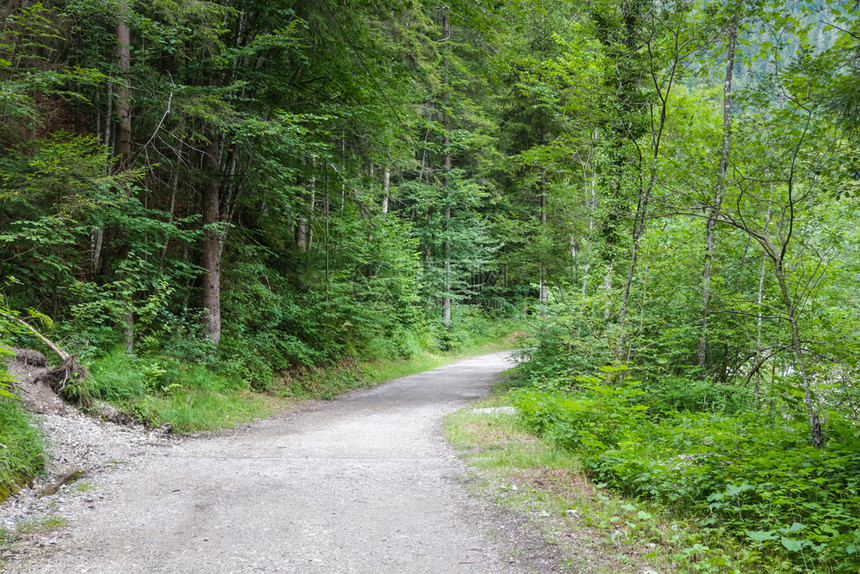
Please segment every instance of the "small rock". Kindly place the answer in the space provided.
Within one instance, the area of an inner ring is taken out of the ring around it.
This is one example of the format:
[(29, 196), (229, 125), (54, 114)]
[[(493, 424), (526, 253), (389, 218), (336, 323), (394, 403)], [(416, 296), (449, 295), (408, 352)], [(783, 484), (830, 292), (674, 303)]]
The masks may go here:
[(47, 540), (47, 544), (51, 545), (55, 545), (59, 543), (58, 542), (57, 538), (52, 538)]
[(471, 410), (472, 413), (481, 414), (517, 414), (519, 410), (515, 407), (509, 406), (504, 407), (488, 408), (476, 408)]

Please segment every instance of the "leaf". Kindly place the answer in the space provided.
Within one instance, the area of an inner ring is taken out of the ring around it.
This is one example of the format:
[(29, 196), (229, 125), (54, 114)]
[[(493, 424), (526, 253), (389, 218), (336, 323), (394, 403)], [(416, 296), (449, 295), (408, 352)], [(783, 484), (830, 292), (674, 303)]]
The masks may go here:
[(799, 532), (805, 528), (806, 526), (805, 524), (794, 522), (790, 528), (785, 531), (785, 533), (795, 533)]
[(747, 536), (755, 541), (760, 542), (777, 539), (777, 533), (774, 531), (746, 531)]
[(797, 552), (801, 550), (803, 546), (802, 541), (795, 540), (787, 538), (788, 537), (782, 536), (781, 541), (782, 545), (788, 550), (793, 552)]
[(731, 484), (726, 488), (725, 494), (730, 497), (734, 496), (742, 492), (753, 489), (753, 486), (744, 481), (741, 485), (737, 485)]

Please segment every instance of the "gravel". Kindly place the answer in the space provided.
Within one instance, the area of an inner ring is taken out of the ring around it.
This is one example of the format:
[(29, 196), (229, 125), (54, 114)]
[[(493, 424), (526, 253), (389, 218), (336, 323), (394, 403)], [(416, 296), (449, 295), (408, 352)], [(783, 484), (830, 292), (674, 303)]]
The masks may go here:
[[(54, 519), (70, 526), (40, 532), (34, 527), (6, 554), (5, 572), (184, 573), (285, 572), (296, 573), (418, 573), (463, 572), (487, 574), (557, 571), (555, 550), (534, 536), (518, 517), (466, 494), (467, 469), (441, 435), (444, 415), (487, 393), (495, 374), (509, 367), (506, 354), (498, 353), (466, 360), (325, 403), (310, 403), (300, 410), (232, 430), (185, 438), (94, 420), (77, 413), (43, 415), (53, 454), (49, 479), (3, 503), (1, 516), (6, 527)], [(38, 492), (53, 484), (57, 493), (39, 497)], [(62, 482), (80, 471), (84, 477)]]

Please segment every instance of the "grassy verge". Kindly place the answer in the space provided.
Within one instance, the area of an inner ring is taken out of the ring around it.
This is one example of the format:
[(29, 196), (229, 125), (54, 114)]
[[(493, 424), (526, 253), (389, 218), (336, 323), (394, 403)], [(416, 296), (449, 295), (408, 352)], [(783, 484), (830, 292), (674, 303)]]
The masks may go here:
[(0, 403), (0, 501), (4, 500), (16, 490), (18, 486), (29, 482), (43, 471), (45, 463), (43, 439), (40, 429), (32, 424), (31, 417), (14, 399), (3, 399)]
[(434, 369), (451, 363), (463, 358), (489, 353), (508, 350), (517, 346), (518, 333), (512, 333), (498, 339), (484, 340), (455, 350), (444, 352), (422, 351), (411, 358), (383, 361), (361, 362), (359, 366), (363, 379), (369, 383), (374, 384)]
[(319, 399), (328, 400), (350, 391), (441, 366), (465, 357), (507, 349), (515, 345), (516, 338), (513, 334), (500, 337), (491, 334), (459, 346), (456, 350), (444, 352), (418, 351), (409, 359), (358, 362), (348, 359), (326, 368), (304, 369), (285, 373), (264, 392), (254, 392), (240, 379), (215, 373), (201, 365), (179, 363), (167, 357), (136, 357), (119, 349), (95, 361), (90, 370), (92, 377), (85, 383), (68, 387), (70, 398), (85, 406), (94, 406), (99, 400), (112, 404), (150, 426), (159, 426), (168, 422), (175, 432), (192, 432), (228, 428), (292, 408), (297, 401)]
[(447, 436), (470, 465), (478, 493), (527, 517), (532, 527), (542, 532), (546, 541), (557, 546), (566, 559), (565, 567), (571, 572), (588, 571), (598, 574), (690, 572), (751, 572), (741, 563), (730, 564), (730, 558), (744, 557), (746, 553), (734, 539), (704, 532), (693, 519), (672, 514), (659, 506), (617, 496), (591, 482), (580, 469), (580, 461), (575, 455), (550, 440), (538, 437), (528, 430), (517, 414), (508, 412), (513, 403), (507, 395), (500, 395), (451, 415), (446, 422)]

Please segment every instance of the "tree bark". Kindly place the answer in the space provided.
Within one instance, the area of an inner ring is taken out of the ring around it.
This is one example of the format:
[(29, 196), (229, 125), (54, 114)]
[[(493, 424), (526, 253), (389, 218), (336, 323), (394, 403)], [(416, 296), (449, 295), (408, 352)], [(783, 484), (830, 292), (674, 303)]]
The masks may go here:
[(204, 151), (202, 165), (206, 179), (203, 190), (202, 203), (204, 239), (201, 265), (204, 271), (202, 283), (202, 300), (204, 329), (207, 336), (214, 345), (219, 344), (221, 336), (220, 277), (220, 235), (217, 228), (220, 218), (220, 193), (221, 183), (219, 174), (220, 168), (220, 144), (221, 136), (213, 131), (210, 135), (210, 142)]
[[(116, 107), (117, 123), (114, 131), (116, 171), (121, 172), (126, 170), (130, 167), (131, 145), (131, 103), (129, 75), (130, 71), (130, 7), (129, 0), (121, 0), (118, 6), (118, 21), (115, 29), (116, 43), (116, 60), (121, 76), (116, 88)], [(123, 329), (126, 350), (130, 352), (134, 346), (134, 314), (132, 309), (124, 314), (124, 325)], [(125, 193), (126, 197), (130, 197), (131, 190), (128, 186)]]
[(383, 187), (382, 191), (383, 195), (382, 200), (382, 213), (387, 214), (389, 210), (390, 192), (390, 175), (391, 175), (389, 163), (386, 163), (384, 170), (383, 181)]
[[(443, 306), (443, 323), (446, 328), (450, 328), (451, 322), (451, 297), (450, 293), (451, 283), (451, 242), (450, 238), (451, 202), (450, 190), (448, 189), (451, 166), (450, 135), (450, 116), (445, 112), (444, 117), (444, 133), (443, 137), (444, 163), (443, 186), (446, 194), (444, 214), (445, 219), (444, 228), (445, 233), (444, 252), (444, 283)], [(447, 9), (443, 8), (442, 17), (443, 40), (449, 39), (451, 34), (450, 22)], [(444, 75), (444, 85), (447, 91), (448, 81), (448, 60), (446, 56), (443, 61)], [(446, 102), (448, 98), (446, 90), (445, 96)]]
[[(546, 171), (542, 169), (540, 178), (539, 191), (540, 213), (539, 212), (540, 221), (541, 235), (545, 235), (547, 230), (547, 205), (546, 182)], [(542, 260), (540, 266), (539, 289), (539, 300), (542, 314), (546, 314), (548, 301), (547, 284), (547, 269), (545, 264)], [(542, 146), (546, 144), (546, 135), (545, 126), (541, 126), (540, 142)], [(543, 254), (540, 258), (543, 259)]]
[(698, 367), (705, 368), (707, 355), (707, 334), (710, 306), (710, 300), (712, 295), (711, 278), (716, 235), (715, 230), (718, 214), (721, 209), (727, 175), (731, 138), (731, 115), (732, 83), (737, 31), (737, 23), (733, 22), (729, 30), (724, 87), (722, 145), (716, 194), (707, 223), (706, 240), (706, 252), (702, 276), (702, 294), (701, 327), (697, 353)]
[(130, 84), (128, 76), (130, 72), (130, 31), (129, 27), (130, 9), (128, 0), (122, 0), (118, 6), (118, 22), (115, 29), (116, 43), (116, 59), (121, 75), (116, 87), (116, 103), (115, 108), (117, 120), (114, 136), (117, 171), (123, 171), (129, 167), (131, 151), (131, 125), (132, 127)]
[(800, 333), (794, 305), (791, 300), (781, 260), (775, 264), (775, 273), (781, 292), (791, 328), (792, 336), (792, 345), (797, 367), (800, 372), (804, 395), (804, 402), (806, 406), (810, 428), (812, 445), (818, 449), (824, 448), (819, 421), (819, 417), (812, 399), (810, 378), (807, 372)]
[[(540, 268), (539, 299), (542, 310), (545, 314), (548, 301), (547, 284), (547, 271), (545, 263), (541, 262)], [(546, 233), (547, 219), (547, 198), (544, 187), (543, 175), (542, 173), (540, 200), (540, 223), (542, 232)]]

